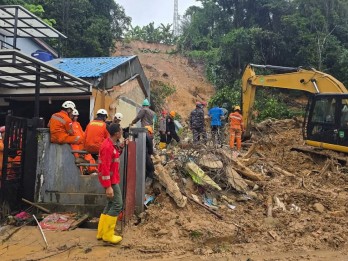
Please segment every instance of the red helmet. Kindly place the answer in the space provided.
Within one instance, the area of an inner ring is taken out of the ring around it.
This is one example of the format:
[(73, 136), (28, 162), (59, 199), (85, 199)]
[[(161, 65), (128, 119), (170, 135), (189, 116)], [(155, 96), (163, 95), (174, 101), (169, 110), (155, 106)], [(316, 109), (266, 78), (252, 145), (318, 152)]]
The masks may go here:
[(3, 132), (5, 132), (5, 126), (1, 126), (0, 129), (1, 134)]
[(201, 103), (205, 108), (207, 106), (207, 102), (206, 101), (202, 101)]
[(162, 115), (167, 115), (167, 111), (165, 110), (163, 110), (162, 113)]
[(198, 106), (202, 104), (201, 102), (197, 101), (196, 104), (196, 106)]

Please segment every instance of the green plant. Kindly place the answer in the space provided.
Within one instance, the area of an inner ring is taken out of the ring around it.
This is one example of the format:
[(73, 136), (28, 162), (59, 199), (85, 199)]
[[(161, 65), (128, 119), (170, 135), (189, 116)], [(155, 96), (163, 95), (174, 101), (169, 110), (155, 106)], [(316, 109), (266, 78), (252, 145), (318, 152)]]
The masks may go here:
[(197, 239), (203, 236), (203, 233), (197, 230), (194, 230), (190, 232), (190, 237), (193, 239)]
[(155, 81), (153, 81), (151, 87), (151, 102), (153, 107), (156, 112), (160, 113), (163, 107), (166, 98), (176, 92), (176, 90), (175, 86), (161, 82)]

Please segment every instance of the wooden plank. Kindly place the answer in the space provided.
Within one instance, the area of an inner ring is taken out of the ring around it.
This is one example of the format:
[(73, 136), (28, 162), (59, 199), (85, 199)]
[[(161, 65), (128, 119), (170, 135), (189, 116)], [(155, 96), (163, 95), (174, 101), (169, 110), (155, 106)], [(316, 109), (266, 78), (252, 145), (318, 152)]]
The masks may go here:
[(90, 217), (86, 214), (84, 215), (80, 218), (72, 223), (72, 225), (69, 229), (69, 230), (73, 230), (75, 229), (89, 218)]

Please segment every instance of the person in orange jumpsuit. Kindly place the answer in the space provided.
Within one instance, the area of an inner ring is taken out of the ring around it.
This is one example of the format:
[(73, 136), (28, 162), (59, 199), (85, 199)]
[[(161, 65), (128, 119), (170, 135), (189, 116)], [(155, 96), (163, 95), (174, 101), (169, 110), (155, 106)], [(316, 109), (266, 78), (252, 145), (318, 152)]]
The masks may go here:
[(62, 105), (62, 110), (52, 115), (48, 125), (50, 129), (51, 141), (52, 143), (63, 144), (79, 144), (83, 142), (82, 137), (77, 135), (74, 135), (74, 131), (72, 127), (72, 121), (71, 119), (72, 113), (75, 108), (75, 104), (71, 101), (65, 101)]
[[(72, 122), (73, 120), (72, 126), (74, 131), (74, 135), (77, 135), (81, 137), (83, 141), (84, 139), (85, 134), (78, 120), (79, 113), (78, 110), (74, 109), (72, 113)], [(96, 163), (94, 159), (91, 154), (87, 154), (83, 155), (78, 153), (74, 153), (75, 158), (76, 158), (75, 162), (78, 163), (82, 163), (86, 162), (87, 163), (94, 164)], [(73, 150), (79, 150), (83, 151), (84, 149), (84, 145), (82, 144), (71, 144), (72, 151)], [(97, 168), (94, 166), (89, 166), (87, 170), (88, 170), (88, 173), (93, 173), (97, 171)], [(81, 166), (80, 168), (82, 173), (84, 173), (85, 172)]]
[(236, 139), (237, 147), (238, 152), (241, 148), (241, 143), (242, 133), (244, 130), (243, 118), (242, 118), (240, 106), (235, 106), (234, 108), (234, 112), (230, 113), (229, 117), (230, 125), (230, 148), (233, 149), (235, 141)]
[(102, 143), (105, 139), (109, 137), (109, 133), (107, 129), (106, 120), (108, 116), (107, 111), (104, 109), (99, 109), (97, 112), (97, 117), (96, 119), (91, 121), (87, 126), (85, 132), (85, 137), (84, 146), (85, 150), (92, 154), (92, 155), (96, 155), (99, 153), (100, 147)]

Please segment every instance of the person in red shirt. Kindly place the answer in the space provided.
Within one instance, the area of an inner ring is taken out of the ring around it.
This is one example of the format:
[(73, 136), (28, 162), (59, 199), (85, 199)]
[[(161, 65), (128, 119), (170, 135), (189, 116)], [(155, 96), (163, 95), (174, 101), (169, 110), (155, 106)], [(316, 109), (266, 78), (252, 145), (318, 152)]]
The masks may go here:
[(237, 143), (237, 150), (239, 151), (241, 148), (241, 141), (242, 133), (244, 130), (243, 118), (242, 118), (240, 106), (235, 106), (234, 108), (234, 112), (233, 112), (229, 115), (230, 127), (230, 148), (233, 149), (234, 147), (235, 139)]
[(98, 165), (99, 179), (100, 183), (105, 189), (107, 199), (107, 203), (100, 217), (98, 227), (97, 239), (103, 239), (103, 241), (109, 242), (115, 244), (119, 243), (123, 237), (114, 235), (114, 231), (117, 223), (118, 216), (121, 212), (123, 203), (122, 200), (122, 196), (119, 184), (120, 180), (119, 167), (120, 151), (116, 149), (115, 144), (122, 136), (122, 129), (119, 124), (110, 124), (109, 129), (110, 137), (103, 141), (100, 148)]
[(99, 109), (97, 112), (97, 117), (96, 119), (91, 121), (87, 126), (85, 132), (85, 139), (84, 146), (85, 150), (93, 155), (95, 155), (99, 153), (100, 147), (102, 143), (105, 139), (109, 137), (109, 133), (107, 130), (106, 120), (108, 116), (107, 111), (104, 109)]

